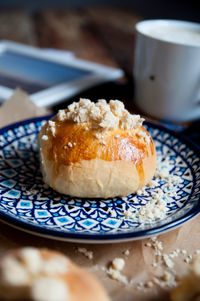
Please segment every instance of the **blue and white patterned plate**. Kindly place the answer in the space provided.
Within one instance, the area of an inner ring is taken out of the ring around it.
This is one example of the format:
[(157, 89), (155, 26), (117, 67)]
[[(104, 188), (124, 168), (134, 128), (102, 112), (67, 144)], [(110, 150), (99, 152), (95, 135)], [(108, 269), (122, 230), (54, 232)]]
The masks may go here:
[[(69, 241), (102, 243), (103, 242), (117, 242), (138, 239), (158, 234), (162, 232), (169, 231), (195, 216), (200, 212), (200, 161), (199, 150), (191, 143), (178, 135), (155, 124), (145, 123), (155, 142), (158, 156), (162, 160), (167, 157), (169, 162), (171, 176), (178, 176), (181, 180), (175, 189), (170, 201), (166, 198), (167, 214), (164, 218), (155, 220), (151, 223), (140, 224), (136, 218), (125, 218), (123, 212), (130, 209), (137, 211), (149, 202), (154, 188), (145, 188), (145, 194), (130, 195), (124, 198), (102, 199), (84, 199), (72, 198), (59, 194), (44, 184), (40, 173), (37, 140), (37, 135), (42, 125), (48, 117), (42, 117), (21, 122), (11, 125), (0, 130), (0, 219), (5, 222), (24, 231), (51, 238)], [(165, 192), (167, 182), (163, 180), (158, 181), (159, 188)]]

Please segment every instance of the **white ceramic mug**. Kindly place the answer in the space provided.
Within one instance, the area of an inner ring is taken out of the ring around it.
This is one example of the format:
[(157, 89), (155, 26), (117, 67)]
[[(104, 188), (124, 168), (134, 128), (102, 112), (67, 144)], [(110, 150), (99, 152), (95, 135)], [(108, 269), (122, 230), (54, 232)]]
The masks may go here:
[(171, 121), (187, 121), (200, 118), (200, 24), (190, 22), (170, 20), (146, 20), (136, 24), (136, 34), (137, 32), (136, 42), (134, 72), (135, 86), (135, 101), (139, 108), (144, 112), (161, 119), (165, 119)]

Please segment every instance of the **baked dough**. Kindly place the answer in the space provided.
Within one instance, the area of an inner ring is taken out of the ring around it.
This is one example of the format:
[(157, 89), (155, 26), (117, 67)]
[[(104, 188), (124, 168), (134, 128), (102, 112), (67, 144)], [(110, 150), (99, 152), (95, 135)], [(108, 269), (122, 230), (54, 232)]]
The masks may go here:
[[(126, 196), (135, 192), (150, 181), (154, 174), (156, 165), (156, 153), (154, 143), (150, 135), (142, 125), (142, 119), (136, 115), (132, 115), (126, 111), (123, 106), (116, 114), (117, 109), (122, 103), (118, 101), (113, 101), (108, 104), (101, 100), (96, 105), (92, 103), (93, 109), (97, 109), (99, 104), (106, 107), (99, 121), (93, 116), (89, 115), (91, 113), (88, 108), (91, 102), (84, 106), (84, 100), (81, 100), (85, 109), (90, 117), (82, 117), (84, 113), (80, 113), (80, 103), (76, 103), (78, 107), (74, 106), (72, 113), (69, 108), (60, 112), (43, 126), (39, 134), (38, 140), (40, 149), (41, 166), (44, 182), (60, 193), (66, 194), (71, 196), (87, 198), (106, 198), (118, 196)], [(109, 105), (109, 114), (105, 113), (108, 108)], [(84, 120), (82, 123), (81, 118)]]
[(76, 265), (61, 253), (45, 249), (29, 248), (27, 248), (12, 250), (1, 256), (0, 267), (0, 300), (52, 301), (108, 301), (110, 300), (102, 286), (96, 278), (92, 274)]

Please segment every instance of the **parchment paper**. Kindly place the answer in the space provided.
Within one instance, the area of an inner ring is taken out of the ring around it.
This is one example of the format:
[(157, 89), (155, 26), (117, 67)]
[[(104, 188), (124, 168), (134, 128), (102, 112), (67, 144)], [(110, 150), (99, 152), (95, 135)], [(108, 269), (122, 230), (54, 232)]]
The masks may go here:
[[(16, 248), (24, 246), (46, 247), (60, 251), (69, 256), (75, 262), (86, 268), (94, 273), (104, 285), (112, 300), (117, 301), (129, 301), (164, 300), (168, 300), (168, 295), (164, 289), (160, 289), (156, 286), (146, 292), (139, 291), (135, 288), (135, 284), (128, 286), (123, 285), (115, 280), (110, 279), (101, 267), (107, 267), (112, 260), (117, 257), (124, 258), (126, 264), (122, 273), (127, 276), (128, 280), (133, 279), (134, 283), (149, 280), (154, 276), (163, 274), (165, 267), (159, 264), (156, 268), (152, 266), (155, 256), (153, 248), (145, 246), (149, 239), (135, 241), (122, 243), (110, 244), (94, 244), (86, 245), (74, 243), (70, 243), (48, 239), (32, 235), (13, 228), (0, 222), (0, 252), (5, 251), (11, 248)], [(177, 248), (187, 250), (189, 254), (194, 254), (195, 250), (200, 248), (200, 215), (177, 229), (158, 236), (158, 240), (163, 242), (163, 253), (167, 254)], [(36, 116), (44, 115), (49, 113), (49, 111), (36, 107), (29, 99), (27, 94), (23, 91), (17, 90), (11, 98), (0, 107), (0, 127), (1, 127), (16, 121)], [(181, 255), (172, 260), (175, 262), (175, 269), (178, 274), (184, 274), (188, 269), (188, 264), (184, 262), (185, 256)], [(84, 247), (94, 252), (94, 258), (90, 260), (76, 250), (79, 247)], [(130, 255), (125, 257), (124, 253), (128, 248)]]

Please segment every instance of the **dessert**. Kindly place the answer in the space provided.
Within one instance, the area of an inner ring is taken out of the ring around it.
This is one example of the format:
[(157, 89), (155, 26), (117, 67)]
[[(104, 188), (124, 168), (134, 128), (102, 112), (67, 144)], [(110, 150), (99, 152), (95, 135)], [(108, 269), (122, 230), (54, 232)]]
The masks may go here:
[(76, 300), (87, 301), (108, 301), (109, 298), (101, 285), (95, 277), (90, 273), (76, 265), (61, 253), (45, 249), (40, 249), (29, 247), (25, 248), (12, 250), (1, 256), (0, 267), (0, 300), (16, 300), (49, 301), (72, 301)]
[(47, 122), (40, 131), (38, 141), (40, 149), (41, 165), (44, 182), (57, 191), (64, 194), (77, 197), (102, 198), (106, 198), (118, 196), (126, 196), (136, 191), (149, 182), (152, 178), (154, 174), (156, 166), (156, 153), (154, 143), (149, 133), (142, 125), (144, 119), (137, 115), (130, 114), (124, 107), (123, 103), (117, 100), (112, 100), (108, 103), (104, 100), (99, 100), (96, 104), (87, 99), (80, 99), (80, 101), (72, 103), (66, 110), (60, 110), (57, 115)]

